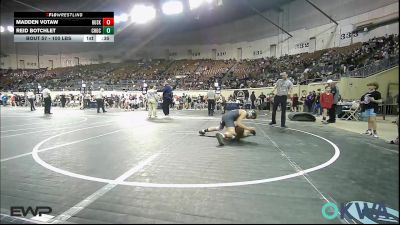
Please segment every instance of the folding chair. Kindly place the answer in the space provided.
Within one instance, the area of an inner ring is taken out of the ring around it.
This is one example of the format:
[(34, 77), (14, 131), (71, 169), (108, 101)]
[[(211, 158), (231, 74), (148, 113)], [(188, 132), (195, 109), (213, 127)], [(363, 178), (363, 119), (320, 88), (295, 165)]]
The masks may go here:
[(351, 109), (346, 110), (342, 110), (344, 113), (341, 118), (343, 120), (359, 120), (359, 114), (361, 107), (360, 108), (360, 103), (356, 102), (354, 102), (350, 108)]

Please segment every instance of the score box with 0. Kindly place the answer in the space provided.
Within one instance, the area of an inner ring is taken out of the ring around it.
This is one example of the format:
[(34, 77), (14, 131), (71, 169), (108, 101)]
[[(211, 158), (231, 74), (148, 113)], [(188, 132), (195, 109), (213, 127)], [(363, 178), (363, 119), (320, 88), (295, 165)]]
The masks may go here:
[(114, 18), (103, 18), (103, 22), (102, 25), (105, 26), (113, 26), (114, 24)]

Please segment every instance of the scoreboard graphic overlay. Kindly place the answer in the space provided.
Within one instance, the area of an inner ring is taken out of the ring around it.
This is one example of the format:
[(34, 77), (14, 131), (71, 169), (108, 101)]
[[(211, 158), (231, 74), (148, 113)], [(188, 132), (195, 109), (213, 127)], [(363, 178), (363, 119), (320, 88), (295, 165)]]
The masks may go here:
[(14, 42), (97, 42), (114, 42), (114, 12), (14, 12)]

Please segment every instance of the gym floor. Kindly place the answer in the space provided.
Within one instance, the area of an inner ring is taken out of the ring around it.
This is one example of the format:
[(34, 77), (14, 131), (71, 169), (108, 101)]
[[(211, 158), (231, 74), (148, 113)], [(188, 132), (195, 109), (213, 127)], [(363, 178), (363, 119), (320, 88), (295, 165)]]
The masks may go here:
[[(97, 114), (95, 109), (85, 110), (52, 108), (53, 115), (44, 116), (42, 107), (31, 113), (28, 108), (1, 108), (1, 223), (35, 223), (39, 221), (49, 223), (355, 223), (350, 219), (339, 219), (327, 220), (322, 216), (321, 209), (326, 202), (338, 204), (354, 201), (378, 202), (399, 211), (399, 147), (388, 144), (382, 140), (317, 123), (287, 121), (287, 129), (269, 126), (270, 116), (262, 114), (255, 120), (245, 123), (257, 128), (257, 135), (220, 147), (213, 132), (204, 136), (197, 135), (200, 129), (218, 125), (221, 116), (218, 112), (214, 117), (207, 117), (207, 111), (171, 111), (172, 119), (164, 119), (160, 110), (158, 119), (147, 119), (147, 111), (126, 112), (110, 108), (107, 113)], [(9, 210), (14, 206), (50, 206), (53, 212), (39, 218), (29, 214), (25, 217), (12, 217)]]

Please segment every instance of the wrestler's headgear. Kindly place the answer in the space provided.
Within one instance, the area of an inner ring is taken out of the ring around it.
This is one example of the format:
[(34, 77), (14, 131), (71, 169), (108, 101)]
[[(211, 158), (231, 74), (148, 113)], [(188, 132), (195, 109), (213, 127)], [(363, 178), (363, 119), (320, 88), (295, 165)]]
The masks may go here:
[(257, 114), (255, 110), (249, 110), (248, 112), (247, 110), (247, 114), (246, 118), (251, 119), (256, 119), (257, 118)]

